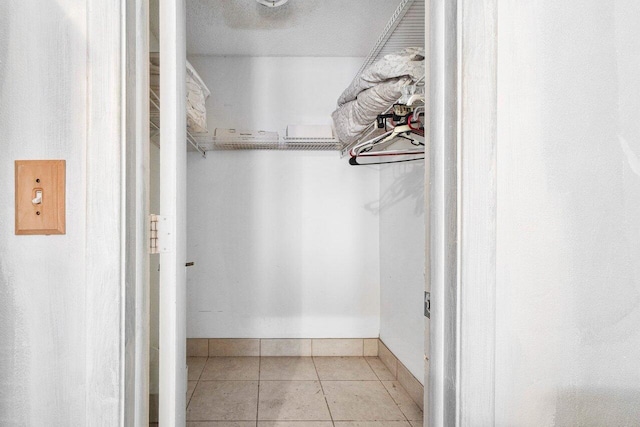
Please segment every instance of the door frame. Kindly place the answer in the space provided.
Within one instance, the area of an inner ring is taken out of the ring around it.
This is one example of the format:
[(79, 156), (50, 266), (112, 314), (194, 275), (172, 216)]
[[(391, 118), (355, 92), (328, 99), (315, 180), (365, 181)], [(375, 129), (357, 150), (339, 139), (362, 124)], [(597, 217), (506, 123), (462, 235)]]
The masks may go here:
[[(497, 35), (497, 0), (429, 0), (430, 111), (429, 214), (429, 253), (427, 261), (432, 310), (430, 330), (429, 421), (431, 426), (494, 424), (496, 211)], [(100, 245), (88, 245), (88, 277), (113, 276), (111, 267), (118, 266), (120, 287), (88, 291), (87, 381), (98, 388), (88, 394), (87, 416), (117, 412), (122, 426), (131, 400), (126, 398), (128, 389), (143, 393), (141, 400), (134, 404), (135, 425), (142, 424), (148, 405), (143, 372), (127, 369), (127, 345), (138, 338), (133, 367), (145, 361), (145, 335), (144, 304), (144, 290), (127, 288), (125, 277), (142, 277), (140, 271), (134, 274), (125, 260), (130, 249), (124, 229), (128, 210), (126, 189), (138, 188), (137, 202), (144, 204), (144, 189), (134, 177), (144, 169), (144, 162), (127, 162), (126, 102), (127, 86), (122, 83), (122, 75), (142, 77), (141, 66), (128, 64), (121, 41), (120, 29), (106, 24), (120, 22), (128, 36), (134, 27), (140, 30), (149, 22), (139, 18), (148, 12), (148, 0), (138, 0), (121, 15), (121, 1), (102, 2), (90, 0), (88, 33), (92, 71), (89, 76), (89, 113), (87, 167), (87, 194), (88, 224), (87, 239), (105, 239), (103, 223), (115, 222), (118, 232)], [(164, 117), (161, 144), (170, 155), (161, 156), (161, 215), (169, 218), (173, 250), (161, 255), (161, 284), (160, 422), (166, 425), (183, 425), (185, 420), (186, 354), (184, 208), (186, 163), (184, 110), (185, 30), (185, 1), (160, 0), (160, 48), (165, 66), (161, 75), (161, 92)], [(140, 209), (136, 209), (135, 229), (137, 254), (144, 260), (140, 244), (147, 241)], [(104, 179), (119, 183), (120, 195), (105, 210)], [(117, 326), (100, 314), (105, 301), (113, 301), (121, 314)], [(114, 366), (114, 345), (121, 349), (117, 373), (104, 367)], [(144, 129), (136, 129), (136, 154), (143, 145)], [(91, 337), (99, 330), (112, 341), (101, 344)], [(97, 406), (101, 398), (119, 395), (109, 407)], [(138, 103), (138, 123), (147, 124), (142, 118), (146, 107)], [(116, 105), (123, 106), (119, 117), (108, 107)], [(126, 328), (127, 321), (134, 321), (137, 328)], [(113, 140), (121, 140), (121, 146), (114, 150)], [(105, 335), (105, 328), (115, 328), (113, 334)], [(135, 26), (130, 23), (134, 8)], [(111, 90), (109, 96), (97, 89)], [(139, 30), (135, 40), (142, 42)], [(111, 145), (97, 142), (108, 139)], [(144, 96), (138, 91), (138, 101)]]
[(495, 425), (495, 314), (496, 246), (497, 50), (497, 0), (430, 0), (430, 143), (431, 152), (429, 170), (429, 274), (431, 301), (429, 404), (429, 421), (431, 426)]
[(149, 0), (131, 0), (124, 3), (124, 47), (125, 69), (124, 112), (125, 156), (124, 160), (126, 185), (125, 192), (125, 291), (125, 377), (123, 415), (124, 425), (149, 426), (149, 374), (150, 340), (149, 323), (150, 319), (149, 252), (149, 147), (150, 143), (149, 114)]
[(167, 226), (161, 237), (167, 239), (166, 251), (160, 252), (159, 306), (159, 424), (165, 426), (183, 426), (186, 421), (186, 399), (187, 377), (186, 354), (186, 176), (186, 55), (186, 0), (159, 0), (160, 91), (161, 116), (160, 151), (160, 215), (165, 218)]
[[(135, 191), (140, 165), (136, 153), (140, 146), (139, 129), (131, 128), (139, 122), (140, 100), (135, 94), (139, 84), (136, 73), (137, 66), (131, 67), (129, 57), (141, 45), (127, 46), (126, 40), (136, 23), (128, 3), (121, 0), (88, 0), (86, 15), (87, 70), (86, 163), (86, 287), (85, 293), (86, 379), (86, 425), (145, 425), (131, 423), (136, 414), (144, 413), (145, 399), (136, 397), (137, 387), (145, 385), (136, 372), (145, 372), (144, 351), (137, 352), (144, 338), (144, 326), (139, 330), (140, 304), (145, 304), (145, 299), (139, 295), (140, 290), (139, 272), (131, 268), (131, 260), (139, 256), (139, 238), (144, 232), (133, 219), (138, 213), (136, 206), (137, 201), (130, 198)], [(138, 6), (146, 0), (134, 0)]]
[[(119, 62), (114, 62), (113, 72), (117, 69), (120, 79), (120, 152), (121, 176), (121, 209), (117, 215), (123, 227), (120, 235), (121, 285), (120, 365), (119, 398), (115, 402), (119, 412), (119, 425), (147, 427), (149, 422), (150, 285), (149, 280), (149, 171), (149, 0), (135, 0), (128, 2), (111, 0), (123, 9), (110, 5), (109, 12), (120, 19), (121, 27), (100, 28), (118, 41)], [(161, 237), (166, 241), (161, 245), (167, 250), (160, 254), (160, 304), (159, 422), (163, 426), (180, 426), (185, 424), (186, 414), (186, 130), (185, 104), (186, 58), (185, 0), (159, 0), (161, 70), (160, 77), (161, 127), (160, 176), (160, 216), (167, 219)], [(112, 170), (114, 164), (100, 154), (89, 157), (97, 166)], [(94, 18), (104, 20), (105, 6)]]

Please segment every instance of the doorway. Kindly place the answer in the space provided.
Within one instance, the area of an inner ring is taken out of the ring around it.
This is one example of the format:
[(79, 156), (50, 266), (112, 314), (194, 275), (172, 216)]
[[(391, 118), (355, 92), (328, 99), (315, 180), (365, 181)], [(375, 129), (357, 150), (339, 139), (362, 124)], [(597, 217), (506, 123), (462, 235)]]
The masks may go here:
[[(180, 11), (180, 7), (187, 6), (178, 4), (167, 13), (172, 19), (167, 18), (168, 30), (163, 34), (163, 20), (164, 12), (160, 3), (159, 12), (159, 43), (162, 56), (161, 67), (161, 97), (163, 119), (160, 140), (160, 201), (160, 215), (169, 221), (170, 248), (168, 252), (159, 254), (161, 268), (159, 278), (159, 301), (160, 307), (165, 307), (170, 310), (165, 317), (159, 309), (159, 340), (158, 344), (161, 351), (159, 357), (160, 372), (159, 379), (160, 403), (160, 410), (166, 409), (170, 419), (178, 419), (183, 415), (185, 404), (179, 409), (180, 403), (177, 395), (187, 391), (186, 370), (181, 367), (180, 361), (185, 359), (184, 354), (187, 350), (185, 344), (187, 335), (186, 286), (185, 266), (188, 261), (193, 261), (191, 254), (188, 260), (185, 251), (187, 247), (182, 237), (198, 232), (193, 231), (181, 234), (180, 230), (188, 229), (184, 222), (188, 215), (186, 211), (190, 205), (185, 200), (188, 194), (191, 200), (198, 200), (198, 195), (192, 193), (192, 187), (188, 186), (189, 181), (184, 181), (186, 173), (183, 168), (189, 165), (189, 172), (193, 173), (199, 168), (203, 168), (207, 166), (195, 166), (195, 160), (202, 160), (197, 153), (186, 156), (185, 148), (174, 142), (187, 139), (184, 130), (186, 126), (183, 121), (184, 114), (180, 114), (179, 100), (183, 99), (178, 92), (181, 87), (179, 74), (186, 68), (181, 65), (187, 56), (183, 46), (175, 40), (184, 40), (185, 28), (181, 28), (184, 11)], [(397, 202), (392, 198), (399, 196), (392, 191), (393, 183), (398, 181), (403, 182), (415, 181), (421, 184), (407, 192), (404, 196), (400, 195), (400, 200), (408, 200), (417, 208), (425, 212), (424, 183), (424, 168), (406, 166), (395, 170), (391, 169), (385, 170), (386, 178), (380, 178), (380, 171), (376, 170), (376, 178), (369, 181), (377, 181), (376, 190), (380, 191), (380, 186), (387, 186), (388, 192), (387, 204)], [(301, 170), (308, 170), (324, 158), (322, 153), (305, 155), (305, 163), (301, 163), (296, 153), (274, 152), (265, 155), (259, 154), (248, 154), (244, 157), (254, 157), (255, 162), (253, 166), (259, 168), (266, 167), (270, 163), (274, 165), (279, 162), (289, 163), (292, 167)], [(246, 167), (247, 163), (231, 157), (239, 154), (214, 152), (218, 159), (211, 162), (222, 168), (226, 167), (229, 174), (234, 170), (240, 171), (242, 167)], [(422, 317), (424, 300), (423, 291), (423, 281), (421, 276), (420, 290), (410, 298), (413, 309), (417, 309)], [(386, 207), (375, 201), (379, 196), (369, 197), (369, 203), (364, 208), (368, 214), (379, 214)], [(360, 334), (360, 338), (354, 338), (353, 332), (347, 336), (334, 333), (330, 337), (337, 339), (361, 339), (363, 349), (365, 339), (373, 339), (378, 337), (365, 332)], [(219, 333), (205, 338), (198, 334), (188, 338), (196, 339), (207, 339), (207, 357), (211, 349), (209, 340), (225, 339)], [(263, 301), (282, 289), (274, 288), (255, 296), (257, 302)], [(267, 231), (266, 240), (271, 242), (282, 239), (282, 235), (263, 227), (261, 231)], [(176, 394), (163, 397), (163, 375), (168, 375), (166, 386)], [(307, 335), (311, 343), (315, 340), (329, 339), (320, 333)], [(306, 339), (289, 332), (276, 339)], [(292, 214), (288, 209), (277, 209), (272, 213), (285, 217)], [(172, 100), (165, 94), (172, 91), (164, 90), (164, 87), (174, 87), (177, 94)], [(278, 263), (278, 257), (283, 255), (276, 252), (269, 255), (269, 263)], [(367, 302), (374, 306), (381, 303), (373, 299), (363, 303), (363, 312), (367, 313)], [(424, 229), (420, 231), (413, 228), (413, 233), (419, 236), (419, 240), (424, 244)], [(362, 175), (371, 175), (371, 170), (363, 170), (358, 178), (351, 179), (367, 181)], [(391, 364), (395, 360), (396, 366), (400, 358), (395, 356), (389, 350)], [(421, 342), (423, 338), (423, 319), (419, 317)], [(232, 339), (244, 339), (238, 331), (232, 334)], [(255, 338), (262, 344), (262, 340), (268, 339), (266, 335), (259, 335)], [(256, 193), (252, 201), (259, 201), (264, 194)], [(203, 265), (204, 261), (195, 259), (195, 268)], [(415, 256), (424, 260), (424, 252), (418, 252)], [(169, 185), (165, 198), (163, 181)], [(354, 182), (354, 187), (364, 188), (364, 185)], [(380, 229), (378, 225), (369, 229), (377, 228), (376, 233), (379, 237)], [(163, 289), (168, 297), (163, 304)], [(386, 266), (391, 269), (398, 264), (393, 263)], [(245, 179), (251, 175), (241, 174), (235, 177), (241, 176)], [(270, 185), (264, 179), (259, 185)], [(419, 364), (422, 365), (423, 355), (421, 351)], [(280, 207), (291, 206), (285, 201)], [(165, 269), (164, 257), (170, 268)], [(234, 161), (238, 162), (235, 168), (230, 166)], [(304, 233), (304, 227), (300, 227), (298, 233)], [(402, 351), (400, 347), (396, 344), (390, 344), (399, 348), (396, 352)], [(273, 175), (267, 173), (262, 176), (267, 178)], [(388, 223), (393, 223), (398, 218), (392, 218)], [(163, 367), (163, 353), (165, 362), (166, 373)], [(358, 226), (367, 229), (366, 223)], [(164, 323), (167, 334), (162, 332)], [(276, 161), (274, 154), (281, 155)], [(172, 40), (169, 34), (173, 34), (176, 38)], [(296, 274), (306, 275), (298, 270)], [(315, 275), (323, 272), (316, 270)], [(169, 72), (164, 74), (166, 66)], [(163, 118), (168, 117), (168, 124)], [(166, 42), (167, 50), (163, 51)], [(396, 367), (395, 379), (398, 375)], [(319, 242), (318, 249), (323, 245)], [(162, 86), (164, 81), (168, 86)], [(315, 210), (321, 212), (321, 207)], [(179, 344), (182, 340), (182, 350)], [(268, 173), (269, 168), (263, 170)], [(306, 181), (312, 185), (313, 181)], [(163, 277), (167, 278), (163, 284)], [(411, 372), (403, 365), (406, 371)], [(201, 220), (195, 222), (202, 224)], [(313, 179), (313, 174), (308, 177)], [(393, 230), (393, 225), (388, 227)], [(364, 349), (361, 356), (364, 357)], [(210, 158), (205, 161), (213, 160)], [(230, 174), (229, 179), (233, 178)], [(297, 249), (306, 249), (302, 247)]]

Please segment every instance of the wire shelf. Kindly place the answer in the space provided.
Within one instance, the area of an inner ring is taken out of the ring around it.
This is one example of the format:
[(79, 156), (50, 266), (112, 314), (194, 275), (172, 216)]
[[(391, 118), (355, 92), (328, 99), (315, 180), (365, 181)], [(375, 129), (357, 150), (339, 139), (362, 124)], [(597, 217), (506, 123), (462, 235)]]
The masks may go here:
[[(160, 96), (150, 87), (150, 94), (149, 98), (150, 102), (150, 118), (151, 140), (152, 143), (159, 147), (159, 136), (161, 127), (160, 126)], [(190, 151), (197, 151), (204, 157), (206, 157), (206, 152), (204, 148), (200, 146), (196, 138), (200, 134), (193, 134), (187, 130), (186, 133), (186, 139), (189, 144), (188, 149)]]
[(206, 151), (221, 150), (313, 150), (317, 151), (336, 150), (340, 150), (343, 146), (339, 140), (331, 138), (292, 138), (282, 137), (277, 139), (273, 138), (264, 139), (254, 138), (250, 139), (208, 136), (195, 136), (195, 139), (199, 146)]
[[(341, 150), (343, 147), (339, 140), (331, 138), (289, 138), (285, 137), (276, 139), (258, 139), (236, 138), (217, 138), (207, 133), (192, 133), (187, 130), (187, 141), (189, 144), (188, 150), (200, 152), (206, 158), (206, 151), (225, 150), (314, 150), (318, 151), (335, 150)], [(157, 93), (152, 89), (150, 89), (150, 122), (152, 142), (159, 146), (160, 120), (160, 99)]]
[(357, 73), (354, 80), (365, 70), (385, 55), (389, 54), (408, 47), (425, 47), (425, 15), (426, 11), (425, 0), (403, 0), (395, 11)]
[[(336, 150), (346, 155), (351, 147), (377, 131), (373, 123), (362, 134), (356, 142), (346, 145), (334, 138), (290, 138), (284, 137), (264, 139), (254, 138), (249, 139), (243, 138), (216, 137), (208, 133), (191, 133), (187, 130), (187, 139), (190, 151), (198, 151), (205, 157), (207, 151), (222, 150)], [(425, 0), (402, 0), (360, 68), (354, 80), (366, 69), (385, 55), (407, 47), (425, 47)], [(150, 125), (153, 135), (158, 136), (160, 128), (160, 99), (157, 93), (151, 89), (150, 94)]]

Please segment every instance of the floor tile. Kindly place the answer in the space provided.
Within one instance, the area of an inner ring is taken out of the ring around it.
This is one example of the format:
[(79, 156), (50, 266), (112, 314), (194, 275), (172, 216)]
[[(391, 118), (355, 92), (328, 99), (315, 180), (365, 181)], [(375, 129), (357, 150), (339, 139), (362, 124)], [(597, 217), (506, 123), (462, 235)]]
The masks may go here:
[(391, 381), (396, 380), (394, 376), (388, 369), (382, 361), (377, 357), (367, 357), (366, 360), (379, 379), (383, 381)]
[(207, 421), (243, 420), (248, 421), (256, 419), (258, 392), (258, 381), (199, 381), (187, 409), (187, 421), (194, 421), (202, 420)]
[(333, 423), (330, 421), (258, 421), (258, 427), (333, 427)]
[(315, 366), (311, 357), (262, 357), (260, 364), (260, 380), (318, 380)]
[(321, 381), (332, 416), (334, 421), (386, 421), (395, 420), (402, 421), (406, 419), (380, 381)]
[(422, 421), (423, 417), (422, 411), (404, 389), (398, 381), (382, 381), (383, 384), (408, 420), (413, 421)]
[(258, 417), (259, 420), (294, 420), (298, 421), (317, 420), (331, 420), (330, 414), (319, 381), (264, 381), (260, 383)]
[(210, 357), (207, 361), (201, 376), (200, 380), (259, 380), (259, 357)]
[(207, 357), (187, 357), (188, 373), (188, 380), (198, 380), (201, 374), (207, 360)]
[(363, 357), (315, 357), (314, 360), (319, 377), (321, 381), (336, 380), (344, 381), (349, 380), (378, 380), (377, 376)]
[(339, 422), (335, 422), (335, 427), (411, 427), (408, 421), (403, 421), (344, 421)]
[(196, 387), (198, 381), (190, 381), (192, 380), (188, 381), (188, 385), (186, 398), (187, 406), (191, 398)]
[(203, 422), (187, 422), (185, 427), (256, 427), (256, 421), (205, 421)]

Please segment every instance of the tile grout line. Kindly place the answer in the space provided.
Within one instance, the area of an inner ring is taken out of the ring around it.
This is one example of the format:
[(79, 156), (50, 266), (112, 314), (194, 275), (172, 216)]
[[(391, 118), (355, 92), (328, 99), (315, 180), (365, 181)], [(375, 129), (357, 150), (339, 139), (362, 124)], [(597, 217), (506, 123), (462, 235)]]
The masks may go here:
[[(209, 357), (207, 356), (205, 363), (198, 377), (198, 379), (196, 379), (196, 386), (195, 386), (193, 391), (186, 406), (185, 411), (188, 409), (191, 400), (192, 400), (196, 390), (198, 386), (203, 373), (206, 367)], [(189, 381), (187, 377), (187, 386)]]
[(327, 408), (330, 415), (332, 425), (335, 427), (335, 423), (328, 401), (327, 397), (325, 393), (324, 388), (322, 384), (322, 380), (321, 380), (315, 363), (315, 359), (312, 355), (312, 362), (314, 366), (314, 371), (315, 369), (317, 377), (320, 385)]
[[(378, 350), (381, 344), (387, 351), (393, 357), (395, 361), (395, 373), (393, 373), (396, 382), (398, 382), (402, 389), (408, 394), (411, 399), (420, 409), (424, 414), (424, 409), (418, 401), (414, 400), (412, 395), (411, 395), (405, 386), (400, 380), (399, 376), (400, 366), (411, 375), (411, 376), (418, 384), (422, 386), (423, 390), (423, 397), (424, 395), (424, 385), (410, 372), (406, 366), (386, 345), (381, 339), (378, 339)], [(383, 364), (390, 370), (386, 365), (383, 360)]]
[(407, 416), (399, 404), (394, 398), (389, 391), (382, 381), (380, 381), (383, 387), (392, 400), (396, 405), (398, 409), (405, 419), (409, 424), (411, 427), (411, 420), (409, 420)]
[(383, 388), (387, 393), (396, 406), (398, 410), (404, 418), (404, 419), (411, 427), (411, 423), (407, 416), (402, 409), (398, 403), (393, 397), (387, 388), (382, 381), (380, 379), (380, 383)]
[[(378, 374), (373, 368), (367, 359), (365, 357), (365, 359), (369, 365), (369, 367), (373, 370), (375, 374), (378, 378), (381, 384), (387, 393), (391, 398), (398, 408), (403, 416), (404, 416), (407, 422), (412, 426), (411, 422), (398, 403), (391, 394), (385, 385), (383, 381), (378, 375)], [(408, 394), (404, 388), (404, 387), (401, 388)], [(396, 380), (392, 381), (393, 382), (400, 382)]]
[(259, 339), (259, 346), (258, 373), (258, 391), (257, 395), (256, 416), (256, 427), (257, 427), (259, 418), (259, 410), (260, 396), (261, 376), (261, 372), (262, 350), (262, 339)]
[(398, 409), (402, 415), (409, 424), (411, 427), (411, 424), (406, 415), (396, 400), (394, 399), (378, 374), (373, 368), (369, 362), (366, 357), (364, 358), (369, 367), (374, 373), (378, 379), (378, 380), (383, 388), (387, 393)]
[(379, 381), (383, 381), (382, 380), (378, 374), (369, 361), (366, 357), (364, 358), (370, 368), (374, 373), (378, 379)]
[(185, 410), (187, 410), (189, 406), (191, 399), (192, 401), (193, 395), (194, 395), (199, 383), (200, 382), (196, 380), (196, 384), (194, 388), (193, 392), (192, 392), (188, 402), (187, 403)]
[(200, 381), (201, 378), (203, 374), (206, 367), (207, 363), (209, 359), (209, 357), (206, 358), (205, 363), (196, 381)]

